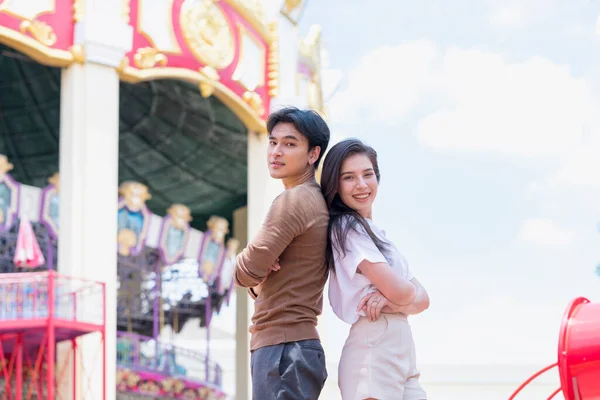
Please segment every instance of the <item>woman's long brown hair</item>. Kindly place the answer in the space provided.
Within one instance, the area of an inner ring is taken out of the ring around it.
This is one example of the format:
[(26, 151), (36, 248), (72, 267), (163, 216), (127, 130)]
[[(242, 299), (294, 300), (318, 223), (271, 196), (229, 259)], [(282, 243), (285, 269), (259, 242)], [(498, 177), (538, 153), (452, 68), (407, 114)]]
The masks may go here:
[(389, 244), (381, 239), (372, 231), (367, 220), (356, 211), (345, 204), (339, 196), (339, 186), (342, 164), (348, 157), (359, 154), (364, 154), (370, 159), (378, 182), (380, 181), (380, 173), (377, 160), (377, 153), (373, 148), (364, 144), (359, 139), (346, 139), (333, 146), (325, 157), (321, 177), (321, 189), (326, 201), (330, 215), (328, 231), (328, 241), (326, 257), (330, 270), (334, 272), (334, 249), (344, 257), (349, 250), (346, 241), (348, 233), (352, 230), (359, 234), (367, 235), (389, 261)]

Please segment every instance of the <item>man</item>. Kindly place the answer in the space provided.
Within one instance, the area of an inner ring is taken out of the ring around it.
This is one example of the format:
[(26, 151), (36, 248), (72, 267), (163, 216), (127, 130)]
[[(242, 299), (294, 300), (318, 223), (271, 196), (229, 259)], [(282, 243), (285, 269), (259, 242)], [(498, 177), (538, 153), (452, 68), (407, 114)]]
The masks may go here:
[(273, 202), (257, 235), (237, 257), (235, 276), (237, 285), (248, 288), (255, 301), (255, 308), (250, 329), (251, 369), (254, 400), (290, 399), (299, 400), (317, 400), (327, 377), (324, 353), (316, 327), (317, 317), (322, 312), (323, 292), (328, 273), (325, 260), (329, 215), (326, 204), (315, 178), (315, 172), (329, 142), (330, 134), (327, 124), (317, 113), (293, 108), (284, 108), (270, 115), (267, 125), (269, 136), (267, 160), (271, 177), (282, 181), (285, 189)]

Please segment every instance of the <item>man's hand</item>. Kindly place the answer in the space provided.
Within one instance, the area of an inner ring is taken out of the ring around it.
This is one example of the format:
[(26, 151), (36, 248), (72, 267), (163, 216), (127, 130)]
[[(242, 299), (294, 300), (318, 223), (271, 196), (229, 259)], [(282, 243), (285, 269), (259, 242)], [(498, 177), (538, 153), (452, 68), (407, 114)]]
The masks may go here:
[(267, 274), (260, 283), (260, 284), (253, 288), (252, 289), (253, 293), (258, 297), (261, 291), (263, 283), (267, 280), (268, 276), (273, 272), (279, 271), (280, 269), (279, 258), (277, 258), (273, 264), (269, 269)]
[(277, 258), (273, 264), (273, 265), (270, 266), (267, 274), (261, 282), (260, 284), (262, 285), (265, 282), (269, 275), (273, 272), (279, 271), (281, 267), (279, 263), (279, 258)]
[(389, 300), (378, 291), (370, 293), (363, 297), (359, 303), (357, 308), (357, 312), (363, 310), (370, 321), (375, 321), (378, 319), (383, 308), (390, 303)]

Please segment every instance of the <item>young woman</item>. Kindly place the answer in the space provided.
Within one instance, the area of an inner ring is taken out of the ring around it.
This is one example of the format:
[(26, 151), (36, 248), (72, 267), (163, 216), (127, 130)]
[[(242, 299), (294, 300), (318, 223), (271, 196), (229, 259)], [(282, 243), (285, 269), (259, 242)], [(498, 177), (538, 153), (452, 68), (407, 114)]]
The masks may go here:
[(321, 179), (321, 185), (330, 213), (327, 261), (331, 269), (329, 288), (329, 300), (334, 311), (339, 318), (352, 325), (343, 349), (338, 372), (338, 380), (343, 400), (387, 399), (426, 400), (426, 394), (418, 382), (419, 372), (416, 367), (415, 347), (406, 315), (420, 313), (429, 307), (429, 298), (424, 288), (413, 276), (406, 261), (394, 245), (372, 221), (372, 206), (377, 194), (380, 178), (376, 152), (370, 147), (355, 139), (349, 139), (336, 144), (325, 157)]

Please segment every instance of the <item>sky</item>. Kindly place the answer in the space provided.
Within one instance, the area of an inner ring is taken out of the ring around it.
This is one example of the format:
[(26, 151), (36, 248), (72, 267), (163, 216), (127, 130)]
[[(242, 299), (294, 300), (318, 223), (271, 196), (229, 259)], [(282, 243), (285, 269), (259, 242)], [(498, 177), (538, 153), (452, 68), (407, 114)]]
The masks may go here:
[[(431, 309), (411, 319), (420, 364), (529, 364), (543, 366), (556, 360), (556, 343), (562, 315), (570, 300), (579, 295), (600, 302), (600, 278), (594, 274), (600, 259), (600, 35), (597, 25), (600, 0), (510, 0), (396, 1), (321, 0), (309, 2), (298, 30), (305, 35), (312, 24), (321, 24), (329, 71), (324, 75), (328, 93), (339, 76), (342, 82), (328, 102), (329, 120), (335, 141), (345, 137), (358, 137), (378, 150), (382, 179), (373, 217), (408, 260), (413, 271), (431, 295)], [(326, 303), (326, 317), (320, 327), (331, 359), (338, 357), (348, 327), (336, 320)]]

